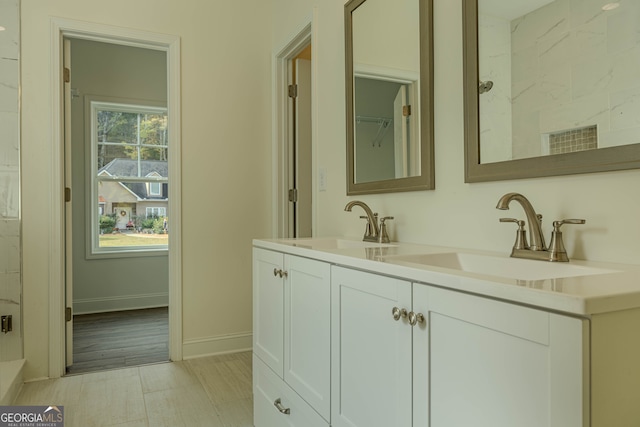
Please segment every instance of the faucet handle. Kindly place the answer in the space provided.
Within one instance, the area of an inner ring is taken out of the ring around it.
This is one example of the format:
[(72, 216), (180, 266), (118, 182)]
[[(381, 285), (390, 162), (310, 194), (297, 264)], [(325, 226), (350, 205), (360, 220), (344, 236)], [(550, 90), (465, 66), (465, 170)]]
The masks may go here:
[(549, 260), (552, 261), (564, 262), (568, 262), (569, 260), (563, 241), (562, 236), (562, 232), (560, 231), (560, 227), (565, 224), (585, 224), (587, 220), (581, 219), (566, 219), (562, 220), (553, 222), (553, 229), (551, 241), (548, 249), (550, 256)]
[(529, 248), (526, 236), (525, 224), (525, 220), (520, 220), (513, 218), (500, 218), (499, 221), (502, 222), (512, 222), (517, 224), (518, 228), (516, 238), (513, 249), (525, 249)]
[(380, 218), (380, 227), (378, 243), (389, 243), (390, 241), (387, 231), (385, 221), (394, 219), (395, 218), (391, 216), (388, 216)]
[(500, 218), (499, 221), (502, 222), (511, 222), (519, 224), (517, 225), (520, 226), (524, 226), (525, 222), (524, 220), (520, 220), (513, 218)]
[(562, 220), (553, 222), (554, 231), (560, 231), (560, 227), (564, 224), (585, 224), (587, 220), (581, 219), (564, 219)]

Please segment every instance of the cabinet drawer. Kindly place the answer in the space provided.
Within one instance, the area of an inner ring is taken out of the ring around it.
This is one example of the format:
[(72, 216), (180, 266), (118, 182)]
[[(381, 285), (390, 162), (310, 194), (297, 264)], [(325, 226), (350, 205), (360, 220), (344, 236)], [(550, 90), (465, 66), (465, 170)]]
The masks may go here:
[[(253, 359), (254, 416), (254, 427), (280, 427), (284, 426), (297, 427), (329, 427), (328, 423), (276, 375), (254, 354)], [(283, 413), (276, 407), (276, 402), (280, 402), (281, 409), (289, 409), (288, 414)]]
[[(434, 287), (428, 287), (428, 297), (424, 300), (429, 302), (429, 312), (438, 313), (466, 322), (526, 339), (545, 345), (549, 345), (549, 316), (548, 312), (490, 299), (457, 292), (450, 291)], [(417, 303), (416, 311), (420, 312), (426, 310)]]

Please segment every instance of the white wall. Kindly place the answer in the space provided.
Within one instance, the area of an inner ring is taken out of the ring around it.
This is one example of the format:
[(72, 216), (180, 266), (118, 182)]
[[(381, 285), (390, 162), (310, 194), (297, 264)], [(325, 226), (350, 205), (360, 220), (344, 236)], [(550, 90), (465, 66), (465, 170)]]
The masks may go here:
[[(418, 0), (368, 0), (357, 8), (353, 13), (353, 35), (354, 67), (356, 71), (364, 65), (400, 70), (419, 74), (419, 56), (413, 53), (419, 52), (419, 16), (416, 12), (419, 6)], [(394, 28), (399, 30), (393, 32)]]
[(95, 0), (22, 1), (23, 90), (22, 143), (24, 274), (24, 297), (26, 378), (36, 378), (48, 376), (48, 263), (49, 209), (48, 178), (51, 173), (51, 139), (50, 18), (59, 17), (177, 35), (181, 37), (181, 61), (182, 153), (183, 333), (185, 357), (222, 348), (229, 343), (249, 346), (251, 329), (251, 238), (270, 234), (270, 188), (270, 70), (269, 41), (265, 34), (270, 34), (267, 3), (260, 0), (245, 2), (241, 7), (236, 1), (158, 0), (117, 0), (106, 3)]
[[(525, 217), (517, 205), (507, 212), (495, 210), (495, 205), (503, 194), (513, 191), (523, 193), (544, 217), (544, 233), (549, 236), (552, 221), (561, 218), (586, 218), (587, 224), (580, 226), (569, 226), (564, 229), (565, 243), (571, 257), (582, 259), (640, 264), (640, 254), (638, 250), (640, 198), (633, 195), (640, 182), (640, 171), (628, 171), (488, 183), (464, 184), (462, 32), (461, 1), (434, 0), (435, 144), (436, 190), (429, 191), (357, 197), (369, 204), (382, 215), (393, 215), (396, 219), (390, 223), (391, 236), (394, 240), (509, 252), (516, 236), (513, 225), (498, 223), (501, 216)], [(317, 131), (317, 168), (326, 168), (327, 192), (316, 192), (315, 218), (319, 236), (340, 235), (361, 236), (362, 224), (358, 212), (346, 213), (342, 209), (349, 199), (346, 195), (345, 156), (344, 81), (343, 70), (343, 0), (316, 2), (309, 0), (276, 0), (273, 17), (273, 46), (275, 51), (307, 21), (317, 3), (316, 21), (317, 41), (314, 45), (315, 59), (318, 70), (315, 80), (317, 97), (314, 102)]]

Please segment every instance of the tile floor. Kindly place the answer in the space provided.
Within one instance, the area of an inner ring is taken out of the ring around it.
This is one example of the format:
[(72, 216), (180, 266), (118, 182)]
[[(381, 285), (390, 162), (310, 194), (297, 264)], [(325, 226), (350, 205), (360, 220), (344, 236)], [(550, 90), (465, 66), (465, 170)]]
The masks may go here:
[(28, 383), (24, 385), (16, 400), (15, 405), (63, 405), (65, 413), (65, 427), (118, 426), (136, 427), (140, 426), (157, 427), (165, 426), (214, 427), (253, 427), (251, 352), (206, 357), (179, 362), (158, 364), (71, 376), (55, 379)]

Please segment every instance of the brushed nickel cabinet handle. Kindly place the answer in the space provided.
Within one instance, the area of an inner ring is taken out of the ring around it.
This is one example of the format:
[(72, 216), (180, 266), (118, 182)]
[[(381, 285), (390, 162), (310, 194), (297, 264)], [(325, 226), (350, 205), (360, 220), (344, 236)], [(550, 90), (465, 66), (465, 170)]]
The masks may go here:
[(401, 309), (397, 307), (393, 307), (392, 312), (393, 319), (397, 321), (401, 319), (399, 318), (406, 318), (407, 316), (407, 310), (403, 308), (404, 309)]
[(408, 315), (408, 317), (410, 325), (414, 326), (419, 323), (423, 323), (425, 322), (425, 318), (423, 314), (419, 313), (414, 313), (412, 310)]
[(274, 268), (273, 272), (274, 276), (279, 276), (280, 278), (285, 277), (285, 279), (288, 275), (287, 271), (284, 271), (281, 269)]
[(286, 408), (282, 405), (281, 400), (281, 398), (277, 398), (274, 402), (274, 406), (278, 409), (279, 412), (283, 414), (288, 415), (290, 414), (290, 408)]

